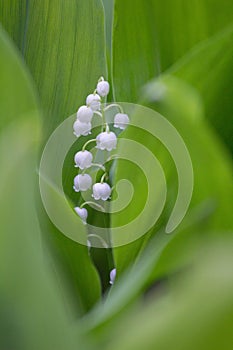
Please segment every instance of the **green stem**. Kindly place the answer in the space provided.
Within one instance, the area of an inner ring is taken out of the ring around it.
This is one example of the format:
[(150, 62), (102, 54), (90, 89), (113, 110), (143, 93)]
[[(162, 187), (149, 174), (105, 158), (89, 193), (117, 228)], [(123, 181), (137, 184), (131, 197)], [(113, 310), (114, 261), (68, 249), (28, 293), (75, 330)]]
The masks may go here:
[(93, 113), (99, 115), (102, 119), (102, 113), (97, 111), (93, 111), (95, 112)]
[(92, 140), (88, 140), (84, 145), (82, 148), (82, 151), (85, 151), (85, 149), (87, 146), (89, 144), (93, 142), (96, 142), (96, 139), (90, 139)]
[(110, 131), (109, 126), (106, 122), (105, 124), (105, 130), (108, 134)]
[(106, 125), (105, 111), (103, 104), (101, 104), (101, 112), (102, 116), (103, 128), (104, 128), (105, 123)]
[(90, 234), (89, 233), (88, 238), (91, 237), (95, 237), (99, 239), (102, 244), (103, 248), (107, 248), (105, 249), (109, 248), (107, 244), (104, 239), (96, 234)]
[(92, 163), (92, 166), (100, 167), (99, 168), (104, 171), (106, 170), (104, 166), (101, 164), (96, 163)]
[(101, 178), (100, 182), (103, 183), (104, 181), (104, 180), (108, 174), (105, 172)]
[(123, 113), (124, 113), (123, 108), (118, 104), (112, 103), (114, 104), (111, 104), (106, 107), (105, 107), (104, 111), (106, 111), (113, 107), (115, 107), (119, 108), (120, 112)]
[(80, 206), (81, 210), (85, 205), (91, 205), (95, 206), (103, 212), (105, 212), (105, 210), (101, 205), (91, 201), (87, 201), (82, 204)]
[(111, 156), (107, 158), (106, 162), (108, 162), (114, 159), (118, 159), (120, 157), (116, 154), (115, 154), (111, 155)]

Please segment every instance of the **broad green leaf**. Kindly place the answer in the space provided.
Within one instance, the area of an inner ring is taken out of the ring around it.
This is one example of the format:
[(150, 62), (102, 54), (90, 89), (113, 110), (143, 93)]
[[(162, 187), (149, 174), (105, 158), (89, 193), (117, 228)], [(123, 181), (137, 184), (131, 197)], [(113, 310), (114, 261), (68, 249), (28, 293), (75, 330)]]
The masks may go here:
[(78, 106), (85, 103), (85, 97), (95, 89), (96, 82), (101, 75), (106, 75), (103, 8), (100, 1), (86, 0), (53, 1), (45, 0), (39, 1), (11, 0), (6, 3), (0, 3), (0, 21), (13, 38), (23, 55), (38, 88), (41, 103), (44, 113), (44, 133), (46, 137), (50, 134), (59, 123), (77, 110)]
[[(191, 226), (172, 241), (167, 248), (155, 273), (156, 277), (163, 276), (172, 272), (186, 263), (192, 244), (199, 241), (198, 230), (205, 228), (206, 235), (209, 230), (229, 230), (232, 226), (232, 205), (228, 199), (233, 195), (232, 180), (232, 166), (228, 153), (204, 119), (202, 107), (199, 95), (195, 90), (181, 81), (171, 77), (166, 77), (148, 85), (145, 91), (146, 98), (143, 103), (156, 110), (166, 117), (176, 129), (183, 139), (190, 154), (194, 173), (194, 190), (190, 208), (188, 213), (186, 225)], [(152, 231), (137, 241), (124, 247), (114, 248), (114, 254), (119, 274), (131, 264), (145, 246), (149, 237), (157, 232), (159, 228), (166, 226), (174, 206), (178, 191), (177, 172), (172, 159), (167, 150), (154, 138), (137, 130), (128, 128), (123, 136), (135, 140), (152, 151), (155, 157), (159, 160), (166, 175), (168, 192), (165, 209), (160, 219)], [(131, 182), (135, 181), (133, 169), (130, 163), (123, 165), (119, 162), (116, 172), (116, 182), (125, 177)], [(134, 214), (136, 216), (141, 205), (140, 201), (133, 202)], [(133, 188), (138, 193), (143, 190), (143, 185)], [(163, 96), (156, 102), (159, 91), (164, 91)], [(113, 226), (122, 223), (113, 217)], [(147, 164), (150, 160), (144, 159), (145, 169)], [(153, 215), (153, 206), (150, 214)], [(134, 234), (130, 231), (129, 236)]]
[(226, 27), (233, 19), (233, 2), (226, 0), (220, 2), (217, 0), (207, 0), (199, 1), (193, 0), (186, 2), (182, 0), (175, 1), (171, 0), (159, 1), (161, 0), (150, 0), (146, 1), (142, 0), (130, 1), (116, 0), (115, 5), (113, 31), (113, 47), (112, 60), (113, 68), (112, 70), (115, 94), (115, 98), (119, 101), (136, 102), (140, 97), (140, 90), (143, 84), (166, 69), (181, 57), (197, 43), (211, 36)]
[[(233, 226), (232, 214), (233, 204), (229, 200), (233, 195), (232, 161), (229, 153), (216, 134), (205, 119), (200, 101), (199, 96), (194, 89), (183, 82), (173, 77), (165, 76), (158, 82), (149, 84), (146, 90), (147, 97), (147, 101), (151, 101), (150, 106), (154, 108), (164, 115), (177, 129), (184, 141), (190, 154), (193, 166), (194, 176), (194, 186), (192, 199), (189, 210), (187, 214), (187, 225), (190, 226), (186, 232), (179, 234), (175, 238), (164, 252), (154, 275), (163, 276), (175, 271), (183, 266), (188, 260), (189, 254), (195, 241), (200, 243), (208, 236), (210, 231), (214, 237), (214, 232), (225, 232), (226, 236), (232, 230)], [(163, 98), (159, 101), (153, 101), (156, 94), (159, 88), (159, 84), (164, 84), (166, 92)], [(169, 176), (168, 186), (173, 192), (176, 187), (175, 183), (176, 179), (175, 170)], [(199, 234), (201, 231), (206, 233), (201, 236)], [(169, 216), (168, 212), (165, 216)]]
[[(41, 106), (43, 113), (43, 139), (46, 140), (53, 130), (67, 117), (75, 112), (79, 106), (85, 103), (86, 96), (94, 90), (97, 81), (100, 76), (106, 76), (105, 44), (103, 7), (101, 1), (87, 0), (52, 1), (46, 0), (39, 1), (33, 0), (29, 1), (23, 0), (17, 1), (11, 0), (6, 3), (0, 3), (0, 21), (15, 41), (27, 64), (38, 89)], [(62, 273), (58, 267), (57, 271), (61, 278), (61, 285), (65, 284), (66, 279), (74, 295), (74, 299), (80, 299), (83, 312), (87, 311), (100, 297), (100, 287), (98, 275), (93, 269), (92, 264), (88, 255), (87, 248), (71, 241), (58, 231), (55, 227), (46, 217), (41, 207), (40, 212), (40, 220), (46, 241), (53, 252), (56, 260), (62, 268)], [(65, 189), (70, 183), (70, 178), (64, 184)], [(92, 290), (88, 287), (92, 280)], [(83, 265), (87, 266), (85, 271)]]
[[(37, 154), (35, 146), (38, 139), (36, 133), (39, 125), (35, 117), (35, 111), (29, 109), (25, 119), (21, 118), (8, 127), (3, 128), (0, 137), (2, 169), (0, 179), (1, 183), (0, 190), (1, 197), (0, 214), (1, 219), (0, 270), (1, 275), (0, 290), (0, 322), (1, 326), (0, 337), (1, 348), (33, 349), (75, 349), (75, 339), (69, 322), (70, 316), (65, 309), (60, 289), (51, 272), (51, 268), (44, 260), (40, 238), (40, 229), (35, 207), (36, 198), (35, 193), (35, 182), (37, 178), (35, 170)], [(14, 96), (16, 102), (18, 97)]]
[(181, 78), (194, 86), (200, 93), (204, 101), (205, 113), (208, 118), (231, 150), (233, 153), (233, 118), (232, 114), (233, 86), (232, 66), (233, 48), (232, 44), (233, 38), (233, 26), (211, 38), (201, 43), (190, 52), (178, 61), (169, 69), (169, 73)]
[[(206, 117), (211, 120), (213, 109), (217, 102), (217, 94), (222, 94), (222, 85), (213, 84), (214, 76), (214, 68), (208, 75), (201, 69), (203, 59), (207, 62), (213, 62), (218, 53), (222, 58), (221, 50), (228, 45), (226, 59), (221, 59), (217, 70), (218, 78), (223, 73), (225, 77), (221, 77), (221, 83), (229, 85), (230, 80), (229, 65), (231, 55), (230, 34), (227, 30), (221, 34), (222, 40), (217, 40), (214, 45), (214, 50), (209, 50), (211, 45), (205, 40), (222, 30), (232, 21), (232, 5), (227, 0), (224, 5), (216, 1), (207, 1), (199, 2), (193, 1), (186, 4), (182, 1), (173, 2), (169, 1), (162, 2), (156, 1), (136, 1), (133, 6), (118, 0), (115, 5), (113, 40), (113, 63), (112, 78), (114, 83), (115, 97), (118, 101), (136, 102), (142, 95), (142, 85), (154, 75), (159, 74), (174, 63), (194, 46), (201, 42), (196, 50), (203, 48), (203, 55), (196, 60), (196, 65), (193, 70), (191, 63), (186, 70), (187, 79), (192, 85), (192, 79), (188, 79), (193, 74), (195, 78), (194, 85), (199, 88), (198, 81), (203, 82), (201, 92), (205, 96), (209, 95), (205, 100)], [(223, 173), (227, 172), (227, 187), (232, 182), (229, 175), (232, 170), (229, 164), (227, 152), (221, 145), (207, 125), (199, 120), (203, 115), (200, 97), (185, 87), (176, 86), (179, 92), (178, 101), (167, 101), (170, 107), (167, 117), (172, 123), (175, 119), (175, 124), (179, 121), (186, 126), (185, 136), (191, 141), (199, 132), (199, 128), (203, 130), (203, 135), (207, 134), (207, 139), (211, 138), (210, 143), (207, 147), (203, 136), (203, 149), (209, 148), (213, 158), (216, 152), (218, 161), (222, 163)], [(164, 217), (168, 218), (175, 201), (177, 189), (177, 182), (175, 169), (171, 159), (166, 151), (162, 149), (158, 142), (152, 140), (149, 135), (143, 136), (143, 133), (127, 131), (124, 136), (138, 139), (149, 148), (153, 148), (161, 163), (172, 186), (168, 194), (167, 206), (157, 228), (164, 224)], [(136, 259), (142, 246), (142, 240), (138, 240), (130, 245), (115, 249), (115, 255), (119, 272)], [(206, 179), (200, 181), (200, 185), (205, 191), (206, 182), (208, 190), (216, 195), (214, 189), (217, 188), (217, 197), (221, 198), (221, 202), (226, 210), (228, 219), (223, 222), (223, 226), (229, 227), (230, 221), (229, 213), (231, 209), (227, 206), (226, 201), (227, 190), (220, 191), (225, 186), (219, 183), (221, 178), (219, 173), (214, 174), (216, 185), (209, 183), (208, 177), (213, 176), (207, 167)], [(216, 124), (220, 125), (219, 119), (222, 125), (230, 123), (229, 112), (230, 98), (226, 97), (229, 101), (226, 110), (226, 114), (217, 119)], [(161, 94), (160, 83), (151, 95), (151, 100), (157, 100)], [(128, 170), (119, 165), (119, 178), (121, 178), (120, 173), (125, 175)], [(129, 164), (128, 175), (132, 179), (133, 169)], [(224, 210), (216, 216), (220, 224)], [(160, 69), (156, 69), (156, 63), (160, 55)], [(211, 198), (209, 208), (206, 212), (210, 211), (214, 201)], [(198, 125), (193, 137), (193, 123)], [(206, 86), (210, 84), (214, 85), (213, 92)], [(145, 245), (151, 233), (149, 233), (143, 244)], [(154, 74), (147, 72), (150, 68), (154, 70)], [(192, 121), (187, 120), (187, 115), (192, 116)], [(179, 73), (178, 68), (181, 64), (173, 67)], [(176, 116), (174, 117), (173, 109), (177, 109)], [(197, 143), (197, 152), (202, 155)], [(208, 150), (203, 158), (208, 158)], [(140, 205), (136, 204), (135, 213)], [(204, 58), (204, 53), (208, 52), (208, 56)], [(155, 110), (160, 111), (157, 104)], [(212, 195), (206, 193), (208, 199)], [(174, 96), (178, 96), (175, 89)], [(223, 127), (225, 131), (230, 128)], [(214, 164), (209, 160), (210, 165)], [(190, 57), (195, 56), (190, 53)], [(143, 23), (140, 27), (139, 23)]]
[(231, 329), (233, 317), (233, 299), (232, 294), (233, 282), (231, 266), (233, 262), (232, 257), (232, 239), (219, 243), (212, 244), (208, 241), (196, 255), (195, 262), (191, 268), (187, 270), (185, 276), (178, 276), (174, 277), (172, 283), (166, 285), (160, 288), (145, 301), (143, 301), (132, 310), (124, 315), (126, 316), (119, 323), (115, 323), (110, 332), (107, 349), (115, 350), (122, 349), (122, 343), (127, 350), (138, 350), (144, 348), (150, 350), (156, 349), (163, 350), (171, 348), (175, 349), (208, 350), (217, 350), (221, 348), (225, 350), (230, 350), (232, 347), (233, 338)]
[(154, 22), (150, 18), (150, 1), (137, 0), (133, 3), (130, 1), (126, 2), (120, 0), (116, 0), (114, 9), (113, 30), (112, 55), (112, 80), (114, 87), (114, 99), (120, 102), (137, 102), (140, 91), (140, 87), (144, 85), (148, 80), (159, 74), (159, 60), (157, 48), (155, 44)]
[[(112, 86), (112, 79), (111, 75), (112, 63), (111, 59), (112, 51), (112, 30), (113, 20), (114, 4), (114, 0), (102, 0), (103, 4), (105, 13), (105, 22), (106, 42), (106, 54), (109, 74), (108, 75), (108, 80), (111, 86)], [(108, 102), (112, 101), (114, 100), (113, 95), (113, 88), (111, 88), (108, 97)]]
[(76, 342), (69, 323), (70, 317), (65, 310), (61, 293), (55, 280), (51, 273), (51, 268), (45, 258), (42, 250), (39, 225), (35, 207), (36, 203), (35, 187), (37, 179), (36, 168), (40, 126), (38, 108), (34, 90), (24, 66), (7, 36), (0, 27), (0, 76), (4, 79), (0, 79), (0, 96), (5, 98), (0, 100), (0, 120), (4, 120), (0, 133), (0, 157), (1, 161), (0, 190), (1, 201), (0, 206), (1, 234), (0, 239), (0, 272), (1, 276), (0, 285), (0, 343), (2, 349), (54, 349), (73, 349)]
[[(26, 66), (21, 62), (20, 62), (6, 36), (2, 31), (2, 27), (0, 27), (1, 32), (0, 51), (1, 52), (0, 59), (0, 77), (1, 75), (0, 84), (1, 88), (0, 101), (1, 108), (0, 129), (4, 126), (6, 122), (17, 120), (29, 110), (34, 110), (36, 105), (36, 96), (35, 92), (31, 88), (32, 82), (26, 73)], [(15, 96), (17, 96), (17, 100), (14, 100)], [(24, 69), (21, 69), (23, 65)]]
[(108, 47), (109, 53), (110, 54), (111, 54), (112, 38), (112, 22), (113, 16), (114, 0), (105, 0), (101, 1), (103, 2), (105, 13), (105, 18), (106, 36), (106, 42)]
[(151, 272), (156, 265), (163, 250), (173, 238), (175, 236), (167, 235), (162, 231), (153, 238), (145, 256), (135, 264), (131, 270), (127, 270), (124, 274), (119, 276), (114, 286), (110, 291), (104, 304), (100, 303), (88, 314), (84, 320), (84, 330), (86, 327), (86, 332), (98, 332), (98, 337), (103, 336), (103, 338), (108, 338), (108, 330), (111, 337), (112, 320), (117, 323), (120, 318), (119, 316), (127, 310), (128, 305), (132, 304), (140, 295), (148, 284)]

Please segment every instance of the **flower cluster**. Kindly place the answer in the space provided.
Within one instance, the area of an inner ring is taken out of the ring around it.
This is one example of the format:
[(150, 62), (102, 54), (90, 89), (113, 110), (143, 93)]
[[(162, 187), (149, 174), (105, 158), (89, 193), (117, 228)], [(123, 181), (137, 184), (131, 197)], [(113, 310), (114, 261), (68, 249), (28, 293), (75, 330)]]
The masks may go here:
[[(83, 172), (75, 176), (73, 188), (76, 192), (81, 192), (86, 191), (92, 188), (92, 198), (96, 201), (106, 201), (110, 198), (112, 189), (106, 181), (108, 175), (103, 164), (97, 164), (93, 163), (93, 156), (91, 152), (85, 149), (87, 145), (92, 142), (96, 142), (96, 148), (103, 151), (104, 150), (111, 151), (117, 147), (117, 137), (115, 132), (111, 131), (105, 119), (105, 112), (112, 107), (117, 107), (120, 112), (115, 115), (113, 126), (121, 130), (125, 129), (129, 123), (129, 119), (128, 115), (124, 113), (120, 105), (113, 103), (107, 106), (103, 105), (103, 99), (108, 95), (110, 88), (109, 84), (102, 76), (98, 81), (96, 88), (93, 93), (88, 95), (86, 99), (86, 105), (81, 106), (77, 112), (77, 118), (73, 125), (73, 132), (76, 137), (91, 135), (92, 121), (95, 114), (102, 118), (102, 132), (99, 133), (96, 138), (90, 140), (85, 143), (81, 150), (76, 153), (74, 158), (75, 166)], [(88, 215), (88, 211), (84, 206), (88, 204), (93, 204), (101, 208), (103, 207), (97, 203), (92, 201), (82, 203), (80, 207), (75, 207), (74, 209), (85, 225)], [(92, 183), (92, 179), (90, 175), (86, 173), (86, 170), (93, 166), (97, 166), (104, 171), (104, 173), (100, 181), (94, 184)]]

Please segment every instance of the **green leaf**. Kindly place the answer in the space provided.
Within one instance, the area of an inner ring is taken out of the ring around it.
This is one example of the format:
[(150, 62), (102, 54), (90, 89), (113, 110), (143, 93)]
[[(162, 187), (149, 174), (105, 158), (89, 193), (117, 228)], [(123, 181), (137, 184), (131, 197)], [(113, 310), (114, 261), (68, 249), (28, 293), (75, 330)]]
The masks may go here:
[(140, 96), (140, 89), (148, 80), (159, 74), (175, 62), (200, 41), (204, 40), (226, 27), (233, 19), (233, 3), (226, 0), (220, 2), (217, 0), (207, 0), (199, 1), (193, 0), (186, 2), (182, 0), (175, 1), (171, 0), (159, 1), (161, 0), (136, 0), (133, 4), (130, 1), (116, 0), (115, 5), (113, 32), (113, 47), (112, 60), (113, 68), (112, 70), (115, 94), (115, 97), (117, 101), (137, 102)]
[(0, 287), (0, 338), (1, 348), (8, 349), (59, 349), (73, 349), (76, 342), (70, 328), (68, 314), (64, 307), (60, 291), (52, 276), (50, 267), (44, 257), (41, 245), (39, 225), (35, 207), (36, 202), (35, 185), (37, 180), (36, 169), (40, 129), (38, 108), (34, 90), (24, 66), (7, 36), (0, 27), (0, 75), (4, 78), (0, 80), (0, 97), (5, 96), (0, 101), (0, 120), (4, 120), (0, 133), (0, 156), (1, 160), (0, 191), (1, 200), (0, 205), (1, 234), (0, 241), (0, 272), (1, 276)]
[[(198, 170), (203, 162), (206, 167), (205, 172), (198, 183), (202, 197), (197, 199), (197, 203), (206, 201), (203, 208), (204, 216), (211, 212), (217, 205), (216, 215), (212, 221), (212, 227), (216, 226), (228, 229), (231, 222), (229, 214), (231, 208), (227, 204), (227, 192), (232, 191), (230, 174), (232, 170), (227, 152), (216, 137), (202, 119), (204, 107), (208, 119), (213, 120), (215, 125), (222, 128), (221, 135), (226, 135), (225, 139), (229, 141), (231, 132), (229, 112), (231, 105), (231, 90), (225, 94), (226, 107), (219, 104), (218, 108), (214, 109), (218, 103), (218, 97), (222, 94), (223, 86), (230, 86), (231, 76), (230, 71), (230, 59), (232, 55), (231, 35), (229, 28), (217, 36), (211, 37), (225, 28), (232, 20), (232, 4), (224, 0), (224, 6), (217, 1), (210, 2), (206, 0), (201, 2), (192, 1), (186, 4), (182, 1), (136, 1), (133, 6), (129, 3), (117, 0), (115, 4), (113, 39), (113, 63), (112, 78), (114, 83), (115, 97), (118, 101), (127, 101), (131, 102), (142, 101), (142, 85), (152, 77), (159, 74), (173, 64), (170, 71), (182, 77), (199, 89), (201, 97), (190, 87), (177, 83), (176, 90), (173, 86), (173, 92), (163, 102), (169, 106), (169, 111), (165, 108), (159, 109), (158, 103), (151, 104), (152, 108), (160, 112), (177, 127), (178, 131), (185, 129), (181, 134), (188, 143), (202, 135), (201, 141), (196, 144), (192, 143), (193, 152)], [(164, 214), (158, 223), (157, 229), (164, 225), (175, 202), (176, 193), (178, 188), (176, 170), (167, 151), (162, 149), (160, 143), (139, 131), (127, 131), (123, 136), (136, 139), (153, 151), (162, 165), (171, 186), (169, 191)], [(140, 239), (129, 245), (115, 249), (115, 258), (120, 273), (135, 260), (153, 232), (149, 232), (145, 239)], [(118, 177), (123, 176), (135, 182), (140, 180), (135, 179), (132, 166), (124, 167), (119, 164), (117, 169)], [(162, 96), (159, 82), (157, 82), (150, 95), (149, 101), (158, 99)], [(143, 203), (137, 202), (135, 206), (135, 214)], [(209, 67), (214, 62), (217, 66), (215, 75), (215, 68), (210, 71)], [(176, 66), (175, 61), (187, 53), (186, 58), (180, 60)], [(215, 163), (220, 164), (216, 173), (216, 167), (210, 171)], [(176, 258), (180, 254), (176, 251), (171, 256)], [(227, 214), (227, 219), (223, 221), (224, 209)], [(202, 106), (202, 95), (205, 100), (205, 106)], [(172, 260), (166, 255), (166, 259), (172, 264)], [(187, 54), (196, 44), (196, 49)], [(225, 208), (221, 211), (219, 202)], [(213, 159), (209, 160), (209, 151)], [(226, 56), (221, 53), (226, 50)], [(217, 113), (222, 116), (217, 118)], [(226, 182), (221, 180), (226, 177)], [(220, 84), (216, 83), (219, 78)], [(172, 249), (168, 252), (171, 255)]]
[[(15, 52), (7, 37), (3, 32), (0, 26), (1, 33), (0, 50), (1, 53), (0, 58), (0, 69), (1, 75), (0, 84), (1, 88), (0, 101), (1, 109), (0, 128), (4, 127), (5, 123), (8, 123), (16, 119), (18, 120), (21, 116), (28, 113), (28, 110), (34, 110), (36, 105), (36, 96), (35, 91), (31, 89), (32, 82), (26, 71), (26, 66), (21, 62), (15, 54)], [(15, 103), (14, 98), (17, 95), (17, 100)]]
[[(213, 130), (205, 119), (199, 95), (194, 89), (185, 83), (171, 76), (164, 76), (163, 78), (148, 85), (146, 91), (147, 101), (150, 101), (150, 107), (154, 108), (164, 115), (176, 128), (185, 142), (191, 157), (194, 175), (194, 187), (192, 199), (185, 224), (187, 228), (184, 232), (177, 236), (165, 250), (154, 275), (158, 276), (163, 276), (175, 271), (188, 262), (190, 253), (194, 244), (201, 244), (202, 240), (208, 237), (210, 231), (214, 237), (214, 232), (224, 232), (227, 236), (233, 226), (232, 214), (233, 204), (228, 200), (233, 194), (232, 169), (232, 163), (230, 155)], [(169, 174), (168, 187), (172, 193), (176, 188), (176, 170), (175, 169)], [(160, 84), (164, 84), (166, 91), (165, 95), (158, 101), (153, 101), (158, 92)], [(164, 215), (169, 217), (169, 211)], [(198, 232), (204, 232), (201, 237)]]
[(157, 48), (154, 44), (156, 40), (153, 26), (153, 21), (150, 20), (150, 1), (136, 0), (134, 3), (116, 0), (115, 2), (113, 26), (112, 61), (112, 80), (114, 87), (114, 96), (116, 101), (123, 102), (135, 102), (138, 100), (140, 87), (144, 85), (148, 80), (159, 74), (159, 60)]
[[(208, 236), (208, 230), (223, 230), (228, 231), (232, 226), (232, 206), (227, 199), (233, 195), (232, 178), (232, 166), (229, 155), (224, 147), (204, 119), (200, 97), (194, 89), (181, 81), (168, 76), (147, 85), (145, 91), (145, 98), (143, 103), (156, 110), (168, 119), (176, 129), (185, 143), (191, 158), (194, 175), (194, 192), (185, 224), (188, 228), (184, 230), (180, 228), (182, 234), (178, 234), (165, 250), (158, 268), (156, 264), (155, 278), (169, 274), (187, 263), (191, 247), (199, 242), (198, 230), (202, 227)], [(156, 234), (158, 229), (166, 226), (173, 209), (178, 191), (177, 176), (177, 170), (173, 163), (174, 158), (156, 138), (139, 130), (129, 128), (124, 132), (124, 137), (138, 142), (151, 151), (161, 164), (166, 176), (167, 184), (167, 195), (166, 204), (162, 216), (152, 230), (132, 244), (114, 249), (114, 254), (119, 274), (135, 261), (145, 247), (150, 236)], [(140, 199), (134, 200), (131, 206), (131, 215), (138, 216), (140, 209), (144, 204), (143, 197), (144, 190), (142, 176), (137, 179), (130, 162), (123, 164), (119, 162), (116, 169), (116, 182), (123, 178), (125, 178), (134, 184), (136, 180), (141, 184), (133, 188)], [(143, 171), (152, 165), (150, 159), (144, 157)], [(121, 226), (122, 222), (117, 216), (113, 217), (113, 227)], [(151, 206), (148, 216), (153, 216), (153, 206)], [(128, 237), (133, 236), (134, 232), (127, 232)], [(159, 123), (156, 130), (151, 129), (151, 133), (159, 130)], [(155, 187), (159, 177), (155, 176)], [(158, 98), (160, 91), (164, 91), (162, 95)], [(131, 115), (132, 120), (134, 124), (134, 115)], [(131, 220), (128, 214), (125, 218)], [(176, 149), (178, 144), (173, 144)], [(189, 179), (185, 180), (186, 185)], [(155, 195), (155, 204), (157, 199)]]
[[(232, 239), (224, 242), (212, 244), (208, 241), (196, 255), (195, 264), (186, 272), (185, 276), (176, 276), (171, 283), (157, 289), (157, 293), (151, 294), (147, 301), (143, 300), (139, 303), (131, 310), (126, 313), (124, 318), (119, 323), (115, 323), (113, 328), (108, 331), (112, 332), (109, 336), (107, 349), (115, 350), (122, 349), (122, 343), (127, 350), (139, 350), (143, 348), (150, 350), (156, 349), (160, 350), (174, 348), (172, 349), (210, 350), (208, 349), (217, 350), (221, 348), (225, 350), (230, 350), (232, 347), (233, 338), (231, 330), (233, 315), (233, 301), (232, 294), (233, 282), (231, 266), (233, 262), (232, 257)], [(119, 333), (121, 336), (119, 340)]]
[[(233, 152), (233, 138), (232, 140), (233, 128), (232, 104), (233, 96), (233, 80), (231, 72), (232, 70), (232, 64), (233, 48), (231, 44), (233, 40), (233, 28), (231, 25), (229, 28), (202, 43), (197, 46), (190, 52), (177, 62), (169, 69), (169, 73), (174, 75), (186, 81), (190, 84), (197, 88), (203, 98), (206, 115), (232, 152)], [(213, 70), (209, 68), (213, 66)]]
[[(103, 8), (99, 1), (77, 1), (73, 0), (65, 2), (61, 0), (53, 2), (47, 0), (39, 1), (27, 1), (21, 0), (16, 2), (12, 0), (0, 5), (0, 19), (15, 41), (23, 56), (33, 77), (39, 93), (43, 120), (43, 143), (59, 123), (77, 110), (78, 106), (85, 103), (85, 96), (92, 91), (100, 75), (106, 75)], [(39, 206), (40, 223), (46, 244), (51, 250), (55, 260), (54, 266), (57, 274), (61, 280), (60, 284), (65, 286), (65, 296), (67, 291), (74, 297), (67, 299), (71, 302), (71, 308), (79, 313), (83, 313), (90, 309), (100, 297), (101, 292), (98, 274), (94, 269), (86, 247), (72, 241), (59, 232), (47, 216), (41, 204)], [(66, 181), (63, 186), (68, 187), (71, 181)], [(92, 290), (88, 289), (91, 280)]]
[[(110, 291), (104, 305), (100, 303), (87, 315), (84, 321), (84, 326), (88, 332), (93, 331), (99, 332), (99, 328), (103, 333), (103, 338), (108, 338), (108, 331), (111, 337), (113, 324), (119, 320), (121, 315), (127, 310), (128, 305), (132, 304), (143, 291), (148, 284), (152, 269), (155, 267), (163, 250), (174, 237), (173, 235), (167, 235), (161, 230), (153, 239), (147, 251), (147, 254), (134, 265), (132, 269), (128, 270), (122, 275), (117, 273), (117, 281)], [(98, 337), (101, 335), (98, 332)]]
[(47, 138), (57, 125), (68, 116), (76, 112), (79, 105), (84, 104), (86, 95), (92, 92), (100, 75), (106, 75), (105, 45), (103, 7), (100, 1), (86, 0), (53, 1), (45, 0), (39, 1), (33, 0), (29, 1), (23, 0), (17, 1), (11, 0), (6, 3), (0, 5), (0, 21), (13, 38), (22, 53), (34, 79), (39, 92), (42, 108), (44, 112), (44, 133)]
[(105, 18), (106, 36), (106, 41), (109, 52), (109, 54), (111, 54), (112, 38), (112, 24), (113, 16), (114, 0), (102, 0), (104, 6), (105, 14)]

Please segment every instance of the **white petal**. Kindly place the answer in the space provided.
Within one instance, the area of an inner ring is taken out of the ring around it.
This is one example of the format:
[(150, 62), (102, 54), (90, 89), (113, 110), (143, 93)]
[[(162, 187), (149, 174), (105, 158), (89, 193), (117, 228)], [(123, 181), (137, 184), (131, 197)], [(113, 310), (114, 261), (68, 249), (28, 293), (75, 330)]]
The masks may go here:
[(99, 95), (97, 94), (91, 94), (87, 96), (86, 102), (87, 106), (91, 108), (94, 111), (100, 110), (101, 103), (101, 99)]
[(129, 118), (127, 114), (119, 113), (117, 113), (114, 118), (114, 127), (122, 129), (122, 130), (126, 128), (129, 123)]
[(117, 143), (117, 139), (116, 135), (112, 132), (103, 132), (99, 134), (96, 139), (97, 141), (97, 145), (96, 147), (102, 150), (106, 150), (111, 151), (111, 150), (116, 148)]
[(108, 95), (110, 87), (108, 82), (106, 81), (100, 81), (97, 85), (97, 92), (100, 96), (104, 97)]
[(76, 120), (73, 126), (74, 134), (78, 137), (82, 135), (85, 136), (91, 133), (90, 130), (91, 132), (91, 123), (83, 123), (78, 120)]
[(92, 183), (92, 179), (90, 175), (86, 174), (78, 174), (74, 179), (74, 187), (77, 192), (81, 191), (85, 191), (89, 189), (91, 187)]
[(100, 198), (99, 189), (99, 185), (98, 187), (99, 183), (97, 183), (93, 185), (93, 195), (91, 196), (93, 196), (95, 200), (99, 200)]
[(108, 283), (113, 284), (114, 284), (114, 283), (116, 276), (116, 268), (115, 268), (111, 270), (110, 275), (110, 282)]
[(84, 105), (85, 106), (81, 106), (78, 110), (77, 114), (77, 118), (80, 122), (84, 123), (88, 123), (91, 122), (93, 115), (93, 110), (91, 108)]
[(82, 151), (80, 151), (76, 153), (74, 159), (76, 166), (83, 170), (83, 169), (91, 167), (92, 163), (93, 157), (92, 153), (86, 150)]
[(86, 224), (86, 220), (88, 215), (88, 213), (86, 209), (86, 208), (75, 207), (74, 209), (77, 214), (82, 220), (84, 224)]
[(97, 183), (93, 185), (93, 196), (95, 200), (97, 200), (101, 199), (105, 201), (106, 200), (110, 197), (111, 191), (111, 187), (106, 183)]

